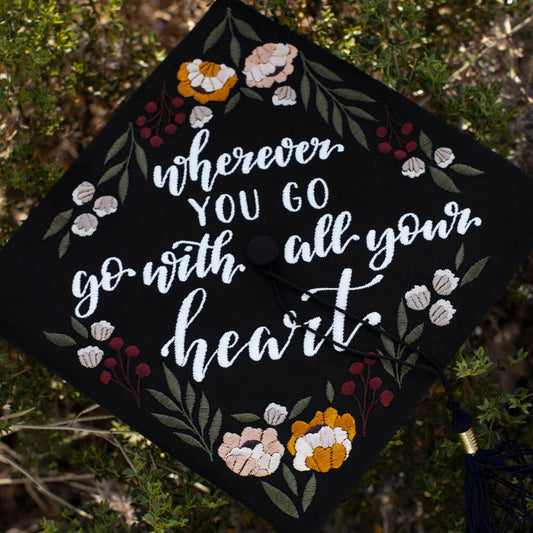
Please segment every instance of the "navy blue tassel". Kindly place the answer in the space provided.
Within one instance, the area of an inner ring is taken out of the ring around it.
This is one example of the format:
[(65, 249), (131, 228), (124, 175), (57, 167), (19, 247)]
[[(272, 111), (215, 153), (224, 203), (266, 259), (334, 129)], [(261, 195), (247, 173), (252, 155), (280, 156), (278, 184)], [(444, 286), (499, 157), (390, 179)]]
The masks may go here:
[(531, 507), (532, 497), (528, 493), (532, 486), (533, 478), (533, 451), (530, 447), (519, 445), (515, 442), (506, 439), (494, 449), (488, 450), (479, 449), (475, 440), (470, 417), (466, 412), (461, 410), (457, 404), (453, 404), (451, 407), (454, 430), (459, 434), (465, 448), (465, 481), (466, 533), (488, 533), (525, 532), (530, 531), (533, 524), (533, 515), (527, 508), (528, 498)]

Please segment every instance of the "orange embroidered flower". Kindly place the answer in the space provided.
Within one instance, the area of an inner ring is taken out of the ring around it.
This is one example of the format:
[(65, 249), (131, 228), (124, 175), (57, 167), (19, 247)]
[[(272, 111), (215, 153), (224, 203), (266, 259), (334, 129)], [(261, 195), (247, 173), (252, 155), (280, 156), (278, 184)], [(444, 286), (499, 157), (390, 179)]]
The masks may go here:
[(212, 101), (217, 101), (221, 102), (227, 99), (231, 88), (235, 85), (238, 79), (235, 70), (223, 64), (219, 64), (198, 59), (193, 60), (195, 61), (182, 63), (178, 72), (177, 77), (180, 82), (178, 85), (178, 92), (186, 97), (192, 97), (202, 104)]
[(348, 457), (352, 447), (352, 442), (356, 433), (355, 420), (349, 413), (339, 415), (337, 410), (331, 407), (322, 412), (318, 411), (309, 423), (298, 421), (292, 425), (292, 435), (287, 445), (287, 449), (294, 457), (293, 465), (296, 470), (303, 471), (314, 470), (320, 472), (327, 472), (331, 469), (338, 469)]

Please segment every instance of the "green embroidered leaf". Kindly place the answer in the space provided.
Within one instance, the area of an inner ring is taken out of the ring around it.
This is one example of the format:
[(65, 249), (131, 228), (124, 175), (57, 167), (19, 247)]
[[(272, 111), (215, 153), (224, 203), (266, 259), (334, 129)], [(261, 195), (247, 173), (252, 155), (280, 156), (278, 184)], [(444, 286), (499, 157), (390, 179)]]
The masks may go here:
[[(411, 370), (412, 370), (412, 367), (404, 365), (403, 364), (401, 369), (400, 376), (400, 386), (403, 380), (403, 379), (407, 373)], [(415, 365), (418, 359), (418, 353), (414, 352), (414, 353), (410, 354), (408, 358), (407, 357), (406, 362)]]
[(148, 166), (146, 154), (143, 148), (137, 143), (135, 143), (135, 154), (138, 165), (144, 177), (147, 178), (148, 176)]
[(294, 475), (291, 470), (286, 466), (288, 465), (283, 464), (283, 476), (286, 483), (290, 490), (298, 497), (297, 481)]
[(262, 102), (263, 100), (262, 96), (257, 92), (253, 90), (246, 87), (242, 87), (241, 90), (242, 93), (249, 98), (257, 100)]
[(175, 417), (170, 416), (156, 413), (151, 413), (156, 419), (164, 425), (177, 429), (186, 430), (193, 430), (190, 425), (183, 421)]
[(129, 179), (128, 170), (126, 169), (122, 175), (119, 181), (118, 192), (121, 203), (124, 204), (125, 200), (127, 196), (129, 185)]
[(241, 54), (241, 48), (239, 42), (235, 36), (232, 36), (230, 44), (230, 55), (234, 64), (238, 67), (240, 62)]
[(43, 237), (43, 240), (48, 238), (54, 235), (63, 229), (67, 225), (71, 218), (73, 213), (73, 209), (69, 209), (71, 210), (64, 211), (55, 216), (50, 225), (48, 229)]
[(411, 332), (406, 336), (404, 340), (409, 344), (412, 344), (418, 340), (421, 336), (423, 332), (424, 327), (424, 323), (421, 323), (411, 330)]
[(420, 147), (428, 158), (432, 160), (433, 152), (433, 146), (431, 141), (427, 135), (421, 130), (420, 132), (419, 139), (419, 143)]
[(460, 193), (460, 190), (456, 186), (452, 179), (443, 171), (435, 167), (430, 166), (430, 170), (432, 178), (435, 184), (442, 189), (454, 193)]
[(329, 108), (327, 100), (324, 94), (318, 86), (316, 89), (316, 97), (315, 104), (320, 114), (325, 122), (329, 124)]
[(401, 299), (397, 314), (397, 326), (399, 337), (403, 338), (407, 330), (408, 324), (408, 320), (405, 307), (402, 299)]
[(240, 422), (245, 423), (252, 423), (257, 421), (261, 419), (258, 415), (251, 413), (238, 413), (231, 415), (231, 417)]
[(303, 493), (302, 500), (302, 507), (305, 513), (310, 505), (311, 504), (316, 492), (316, 487), (317, 485), (315, 475), (313, 474), (307, 483)]
[(202, 434), (206, 426), (209, 418), (210, 412), (209, 403), (203, 391), (202, 394), (198, 414), (198, 420)]
[(233, 17), (232, 19), (239, 33), (245, 37), (249, 39), (257, 41), (262, 43), (262, 40), (257, 34), (253, 28), (247, 23), (237, 18)]
[(187, 385), (185, 397), (185, 403), (189, 414), (192, 414), (196, 400), (196, 394), (190, 382), (188, 382)]
[(70, 243), (70, 232), (67, 232), (63, 237), (60, 242), (58, 249), (58, 254), (60, 259), (67, 253)]
[(356, 141), (360, 143), (365, 149), (369, 150), (367, 143), (366, 138), (362, 129), (358, 123), (352, 119), (348, 117), (347, 121), (351, 132)]
[(266, 482), (262, 481), (261, 483), (266, 493), (269, 498), (281, 511), (290, 516), (294, 518), (299, 518), (298, 512), (295, 506), (289, 497), (284, 493), (282, 491)]
[(333, 403), (335, 395), (334, 389), (332, 383), (328, 380), (326, 384), (326, 397), (330, 403)]
[(116, 140), (108, 151), (105, 158), (104, 165), (106, 165), (110, 159), (111, 159), (120, 152), (120, 151), (126, 144), (128, 137), (129, 129), (124, 133)]
[(218, 437), (221, 429), (222, 423), (222, 411), (218, 408), (212, 420), (209, 431), (209, 440), (212, 446)]
[(295, 404), (291, 411), (289, 415), (289, 420), (291, 420), (295, 418), (301, 414), (309, 405), (312, 399), (312, 395), (302, 399)]
[(175, 402), (162, 392), (152, 389), (147, 389), (150, 394), (162, 405), (167, 409), (171, 411), (182, 411)]
[(396, 379), (396, 375), (394, 370), (393, 365), (390, 361), (386, 360), (381, 360), (382, 365), (386, 372), (395, 379)]
[(303, 104), (304, 104), (304, 107), (307, 111), (309, 102), (311, 89), (310, 88), (310, 84), (308, 76), (304, 74), (301, 81), (300, 88), (301, 95)]
[(343, 80), (335, 73), (328, 68), (321, 64), (307, 59), (306, 62), (311, 68), (314, 72), (318, 74), (322, 77), (332, 81), (342, 82)]
[(378, 120), (365, 111), (359, 108), (359, 107), (350, 106), (345, 109), (357, 117), (373, 121), (377, 121)]
[(223, 35), (226, 23), (226, 17), (224, 20), (213, 29), (208, 36), (204, 44), (203, 53), (207, 52), (208, 50), (218, 42)]
[(341, 113), (336, 103), (333, 105), (332, 118), (332, 122), (335, 130), (341, 138), (343, 135), (343, 122)]
[(465, 253), (464, 247), (464, 243), (462, 243), (456, 255), (455, 260), (455, 266), (456, 270), (459, 270), (463, 262)]
[(114, 177), (121, 171), (125, 164), (124, 160), (123, 162), (113, 166), (106, 171), (100, 179), (97, 184), (97, 186), (99, 186), (104, 183), (108, 181)]
[(384, 347), (387, 353), (392, 357), (397, 358), (395, 350), (395, 346), (393, 342), (386, 336), (382, 334), (380, 334), (381, 340)]
[(60, 347), (68, 347), (73, 346), (77, 344), (75, 340), (71, 337), (65, 334), (54, 333), (43, 331), (43, 333), (49, 341), (56, 345)]
[(200, 443), (197, 439), (187, 434), (182, 433), (178, 432), (174, 432), (174, 434), (187, 444), (191, 446), (199, 448), (205, 450), (205, 446)]
[(228, 113), (235, 108), (241, 97), (241, 96), (240, 92), (237, 92), (228, 102), (225, 107), (225, 111), (226, 115)]
[(450, 166), (450, 169), (460, 174), (470, 176), (475, 176), (484, 174), (484, 171), (482, 171), (471, 166), (463, 164), (454, 164)]
[(174, 374), (164, 365), (164, 370), (165, 376), (167, 383), (169, 389), (174, 398), (178, 401), (179, 404), (182, 404), (182, 396), (180, 384)]
[(377, 102), (374, 99), (359, 91), (351, 89), (343, 88), (332, 89), (333, 93), (344, 98), (351, 100), (363, 102), (370, 102), (368, 103)]
[(471, 267), (469, 269), (462, 278), (460, 285), (461, 287), (465, 285), (470, 282), (474, 281), (480, 275), (482, 271), (485, 267), (490, 257), (485, 257), (477, 262)]
[(89, 333), (86, 327), (73, 316), (71, 316), (71, 324), (75, 332), (76, 332), (80, 335), (86, 339), (88, 338), (89, 334)]

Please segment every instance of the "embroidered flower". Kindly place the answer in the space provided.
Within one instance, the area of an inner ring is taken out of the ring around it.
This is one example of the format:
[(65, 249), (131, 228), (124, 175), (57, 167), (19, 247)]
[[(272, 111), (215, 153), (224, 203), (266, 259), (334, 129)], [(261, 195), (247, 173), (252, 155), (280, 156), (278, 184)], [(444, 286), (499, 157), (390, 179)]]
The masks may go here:
[(402, 174), (411, 178), (417, 177), (425, 173), (425, 163), (420, 158), (412, 157), (403, 163), (402, 168)]
[(235, 85), (238, 79), (235, 70), (223, 64), (219, 64), (199, 59), (193, 60), (195, 61), (182, 63), (178, 72), (177, 77), (180, 82), (178, 85), (178, 91), (185, 97), (192, 97), (202, 104), (212, 101), (217, 101), (221, 102), (227, 99), (231, 88)]
[(195, 106), (192, 110), (189, 119), (192, 128), (200, 128), (202, 127), (213, 118), (213, 113), (211, 109), (205, 106)]
[(419, 311), (425, 309), (429, 304), (431, 297), (430, 292), (425, 285), (415, 285), (414, 288), (406, 292), (404, 296), (406, 301), (407, 306), (411, 309)]
[(448, 300), (441, 299), (431, 306), (429, 313), (430, 319), (433, 324), (439, 326), (447, 326), (450, 322), (456, 310)]
[(98, 217), (102, 217), (116, 212), (118, 208), (118, 202), (116, 198), (109, 195), (100, 197), (96, 200), (93, 207), (93, 211), (97, 214)]
[(264, 415), (264, 419), (268, 424), (272, 426), (276, 426), (282, 424), (285, 420), (288, 414), (288, 411), (286, 407), (275, 403), (270, 403), (265, 410)]
[(115, 328), (111, 323), (105, 320), (103, 320), (92, 324), (90, 329), (92, 337), (96, 340), (100, 341), (104, 341), (108, 339), (112, 334)]
[(76, 205), (80, 206), (87, 203), (91, 201), (94, 195), (95, 191), (95, 186), (88, 181), (84, 181), (73, 191), (72, 196), (73, 200)]
[(337, 410), (331, 407), (322, 412), (317, 410), (316, 416), (308, 423), (299, 420), (292, 425), (292, 435), (287, 445), (287, 449), (294, 457), (293, 465), (296, 470), (303, 471), (314, 470), (318, 472), (327, 472), (332, 469), (338, 469), (348, 457), (352, 447), (352, 441), (356, 433), (355, 420), (349, 413), (339, 415)]
[(281, 86), (276, 89), (272, 98), (272, 101), (275, 106), (288, 106), (295, 105), (297, 100), (297, 96), (296, 92), (292, 87), (288, 86)]
[(439, 269), (435, 271), (433, 279), (433, 287), (437, 294), (442, 295), (448, 295), (452, 293), (458, 286), (459, 278), (455, 276), (451, 270), (447, 269)]
[(441, 168), (445, 168), (449, 166), (455, 160), (455, 156), (450, 148), (445, 147), (441, 147), (436, 149), (434, 155), (434, 159), (437, 165)]
[(77, 235), (82, 237), (86, 236), (90, 236), (96, 231), (98, 224), (98, 219), (93, 214), (87, 213), (83, 213), (75, 219), (71, 228), (72, 232)]
[(277, 432), (273, 427), (265, 430), (258, 428), (246, 427), (240, 435), (233, 433), (225, 433), (222, 444), (218, 447), (218, 455), (223, 459), (230, 470), (242, 476), (248, 476), (265, 477), (275, 472), (279, 466), (281, 458), (284, 453), (284, 447), (279, 441)]
[(278, 43), (267, 43), (254, 49), (251, 55), (246, 58), (243, 72), (246, 76), (246, 84), (250, 87), (269, 88), (276, 82), (281, 83), (287, 80), (288, 75), (292, 74), (294, 70), (292, 63), (298, 52), (297, 48), (290, 44)]
[(80, 362), (84, 367), (89, 368), (94, 368), (101, 362), (103, 355), (103, 351), (99, 348), (95, 346), (90, 346), (78, 350), (77, 354)]

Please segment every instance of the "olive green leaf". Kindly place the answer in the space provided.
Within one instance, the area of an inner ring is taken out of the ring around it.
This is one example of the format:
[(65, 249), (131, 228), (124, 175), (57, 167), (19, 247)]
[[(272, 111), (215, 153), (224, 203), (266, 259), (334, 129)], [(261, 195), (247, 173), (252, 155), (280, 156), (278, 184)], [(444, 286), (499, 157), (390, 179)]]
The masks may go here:
[(351, 89), (345, 88), (337, 88), (332, 90), (333, 93), (343, 98), (356, 101), (373, 103), (377, 101), (374, 99), (359, 91)]
[(198, 420), (201, 432), (203, 433), (209, 419), (210, 413), (209, 403), (206, 397), (204, 392), (202, 392), (198, 414)]
[(125, 200), (127, 196), (129, 185), (129, 177), (127, 168), (126, 168), (119, 181), (118, 190), (119, 197), (122, 204), (124, 204)]
[(328, 380), (326, 384), (326, 397), (330, 403), (333, 403), (335, 395), (334, 389), (332, 383)]
[(283, 476), (287, 485), (292, 492), (297, 496), (298, 495), (297, 482), (297, 481), (294, 475), (291, 470), (286, 466), (288, 465), (283, 464)]
[(60, 259), (67, 253), (70, 243), (70, 232), (67, 232), (62, 238), (59, 245), (58, 250), (58, 254)]
[(470, 176), (476, 176), (484, 174), (484, 171), (482, 171), (471, 166), (463, 164), (454, 164), (450, 166), (450, 169), (460, 174)]
[(173, 428), (177, 429), (193, 431), (190, 425), (178, 418), (166, 415), (155, 413), (151, 413), (158, 421), (167, 426)]
[(387, 353), (392, 357), (397, 358), (396, 354), (395, 347), (394, 343), (386, 336), (380, 333), (380, 337), (383, 345)]
[(221, 429), (222, 423), (222, 413), (219, 407), (212, 419), (209, 431), (209, 440), (212, 448), (215, 441), (218, 437)]
[(225, 107), (225, 111), (223, 111), (227, 114), (228, 113), (235, 108), (239, 101), (241, 97), (241, 96), (240, 92), (237, 92), (228, 102)]
[(337, 104), (334, 104), (333, 107), (332, 117), (332, 121), (334, 128), (338, 134), (338, 135), (342, 137), (343, 135), (343, 121), (341, 113)]
[(225, 29), (226, 23), (226, 17), (224, 20), (215, 27), (210, 33), (206, 39), (203, 49), (203, 53), (207, 52), (207, 51), (219, 41), (223, 34)]
[(309, 405), (313, 397), (309, 396), (307, 397), (302, 399), (297, 402), (292, 409), (289, 415), (289, 420), (291, 420), (295, 418), (301, 414)]
[(247, 23), (238, 18), (232, 17), (232, 20), (240, 34), (249, 39), (257, 41), (262, 43), (262, 40), (257, 34), (253, 28)]
[(252, 413), (237, 413), (230, 416), (241, 423), (252, 423), (257, 421), (261, 418), (257, 415)]
[(460, 193), (460, 190), (456, 186), (452, 179), (443, 171), (435, 167), (430, 166), (430, 172), (433, 180), (436, 185), (442, 189), (454, 193)]
[(373, 121), (377, 121), (378, 120), (365, 111), (361, 109), (358, 107), (353, 106), (349, 106), (345, 108), (345, 109), (352, 114), (357, 117)]
[(455, 266), (456, 270), (459, 270), (463, 262), (465, 254), (464, 243), (462, 243), (456, 255), (455, 260)]
[(48, 229), (43, 237), (43, 240), (48, 238), (54, 235), (63, 229), (67, 225), (71, 218), (73, 213), (73, 209), (69, 209), (71, 210), (64, 211), (55, 216), (50, 225)]
[(254, 99), (259, 101), (263, 101), (263, 99), (261, 95), (257, 92), (251, 89), (246, 87), (242, 87), (241, 90), (242, 93), (249, 98)]
[(122, 162), (111, 167), (105, 172), (98, 182), (97, 185), (98, 186), (108, 181), (114, 177), (121, 171), (125, 164), (125, 161), (122, 161)]
[(411, 344), (417, 341), (421, 336), (423, 332), (424, 327), (424, 323), (421, 323), (411, 330), (409, 334), (406, 336), (404, 340), (409, 344)]
[(406, 310), (402, 299), (401, 299), (397, 314), (397, 326), (399, 337), (403, 338), (407, 330), (408, 324), (408, 320)]
[(171, 411), (181, 411), (180, 407), (171, 399), (163, 393), (159, 391), (151, 389), (147, 389), (150, 394), (162, 405), (166, 408)]
[(55, 333), (43, 331), (43, 333), (49, 341), (56, 345), (60, 347), (68, 347), (73, 346), (77, 344), (75, 340), (71, 337), (65, 334)]
[(266, 482), (262, 481), (262, 486), (270, 500), (283, 512), (288, 515), (294, 518), (299, 518), (298, 512), (295, 506), (289, 497), (279, 489), (273, 486)]
[(205, 446), (201, 443), (195, 438), (187, 434), (182, 433), (178, 432), (173, 433), (177, 436), (187, 444), (191, 446), (199, 448), (205, 451), (206, 451)]
[(336, 81), (339, 82), (344, 81), (339, 76), (328, 68), (321, 64), (307, 59), (306, 62), (308, 66), (310, 66), (313, 71), (318, 74), (322, 77), (332, 81)]
[(196, 394), (190, 382), (188, 382), (187, 385), (185, 397), (185, 402), (187, 409), (190, 414), (192, 414), (196, 400)]
[(310, 88), (310, 84), (309, 79), (307, 75), (303, 75), (300, 86), (300, 91), (305, 110), (307, 110), (309, 102), (311, 89)]
[(89, 334), (89, 333), (86, 327), (73, 316), (71, 316), (71, 324), (75, 332), (76, 332), (80, 335), (86, 339), (88, 338)]
[(316, 99), (315, 103), (318, 110), (320, 114), (326, 123), (329, 123), (329, 109), (328, 102), (324, 94), (318, 86), (316, 89)]
[(105, 166), (109, 160), (119, 153), (126, 144), (128, 137), (129, 129), (124, 133), (117, 139), (115, 141), (107, 152), (106, 157), (104, 161)]
[(230, 55), (234, 64), (238, 67), (240, 62), (241, 54), (241, 47), (239, 42), (236, 38), (235, 36), (232, 36), (230, 44)]
[(358, 123), (352, 119), (348, 117), (348, 124), (351, 132), (356, 141), (360, 143), (365, 149), (369, 150), (367, 143), (366, 138), (362, 129)]
[(421, 130), (419, 136), (419, 145), (422, 150), (429, 159), (432, 159), (433, 153), (433, 145), (431, 141), (427, 135)]
[(148, 176), (148, 166), (146, 154), (143, 148), (137, 143), (135, 143), (135, 154), (138, 165), (144, 177), (147, 178)]
[(305, 513), (312, 502), (315, 495), (317, 486), (316, 479), (315, 475), (313, 474), (307, 483), (304, 490), (302, 498), (302, 507)]
[(490, 257), (485, 257), (477, 262), (471, 267), (467, 271), (462, 278), (460, 285), (461, 287), (474, 280), (480, 275), (482, 271), (485, 267)]
[(182, 402), (182, 396), (180, 384), (174, 374), (163, 364), (166, 381), (169, 389), (174, 398), (181, 404)]

